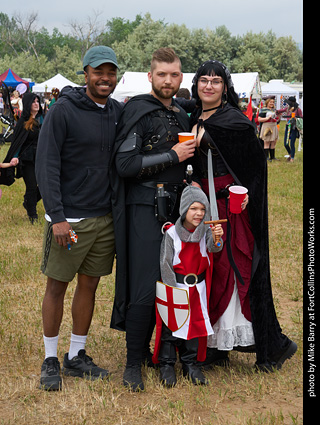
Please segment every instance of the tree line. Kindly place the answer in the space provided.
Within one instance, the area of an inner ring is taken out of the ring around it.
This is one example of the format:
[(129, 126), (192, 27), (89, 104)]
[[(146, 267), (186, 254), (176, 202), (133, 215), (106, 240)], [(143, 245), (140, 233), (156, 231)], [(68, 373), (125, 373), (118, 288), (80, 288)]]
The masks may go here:
[(256, 33), (248, 32), (241, 36), (233, 36), (224, 25), (211, 29), (207, 28), (189, 29), (185, 25), (169, 24), (161, 20), (153, 20), (150, 14), (138, 15), (132, 21), (119, 17), (112, 18), (104, 23), (100, 21), (101, 12), (96, 12), (84, 22), (73, 21), (69, 23), (67, 33), (63, 34), (55, 27), (51, 35), (45, 27), (37, 29), (37, 12), (24, 16), (16, 12), (12, 17), (0, 12), (0, 74), (9, 68), (22, 77), (28, 77), (37, 82), (41, 82), (59, 73), (76, 83), (83, 84), (83, 77), (76, 74), (82, 67), (82, 59), (86, 51), (92, 46), (101, 44), (110, 46), (115, 50), (120, 68), (119, 79), (125, 71), (148, 71), (152, 52), (160, 47), (172, 47), (181, 59), (183, 72), (194, 72), (203, 61), (210, 59), (216, 59), (226, 64), (232, 73), (247, 72), (259, 72), (261, 82), (276, 78), (288, 81), (303, 81), (302, 51), (292, 37), (277, 37), (272, 31)]

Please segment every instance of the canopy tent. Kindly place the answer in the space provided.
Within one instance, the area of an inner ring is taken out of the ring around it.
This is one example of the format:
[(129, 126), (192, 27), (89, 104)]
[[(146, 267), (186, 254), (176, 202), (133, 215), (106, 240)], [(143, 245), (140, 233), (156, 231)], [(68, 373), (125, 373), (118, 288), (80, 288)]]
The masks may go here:
[(282, 83), (282, 80), (270, 80), (269, 83), (263, 84), (262, 87), (262, 91), (263, 97), (270, 95), (274, 95), (276, 98), (276, 109), (282, 109), (284, 106), (285, 100), (289, 98), (291, 96), (295, 96), (296, 98), (297, 103), (299, 103), (299, 92), (285, 84)]
[[(129, 98), (139, 94), (148, 93), (151, 91), (151, 85), (145, 72), (125, 72), (118, 84), (112, 96), (119, 101), (124, 101)], [(249, 73), (231, 74), (235, 89), (240, 98), (250, 98), (251, 95), (255, 99), (261, 99), (261, 90), (258, 72)], [(195, 73), (184, 73), (181, 88), (187, 88), (191, 93), (192, 81)]]
[(261, 99), (262, 95), (261, 86), (258, 72), (250, 72), (246, 73), (235, 73), (231, 74), (232, 80), (234, 84), (234, 88), (240, 99), (250, 99), (250, 97), (258, 101)]
[(112, 95), (113, 98), (121, 102), (122, 102), (136, 95), (140, 94), (149, 93), (151, 90), (151, 85), (148, 80), (147, 73), (143, 72), (125, 72), (116, 87)]
[(0, 75), (0, 82), (3, 81), (8, 87), (12, 87), (14, 88), (21, 83), (23, 83), (29, 88), (31, 87), (36, 83), (27, 81), (18, 76), (16, 73), (9, 68), (9, 69), (4, 72), (4, 73)]
[(33, 92), (38, 93), (51, 92), (52, 88), (57, 88), (61, 91), (65, 86), (69, 85), (73, 87), (79, 87), (79, 86), (58, 73), (53, 77), (39, 84), (35, 84), (32, 90)]

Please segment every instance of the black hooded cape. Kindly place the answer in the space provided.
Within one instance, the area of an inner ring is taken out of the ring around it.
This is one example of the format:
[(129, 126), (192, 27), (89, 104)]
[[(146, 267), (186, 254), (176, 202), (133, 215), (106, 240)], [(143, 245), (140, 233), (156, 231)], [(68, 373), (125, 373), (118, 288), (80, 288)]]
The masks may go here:
[[(122, 245), (118, 247), (116, 240), (117, 262), (121, 259), (121, 264), (127, 264), (126, 259), (128, 254), (127, 251), (125, 230), (126, 228), (125, 203), (125, 180), (118, 176), (115, 164), (115, 156), (119, 148), (133, 126), (144, 116), (156, 110), (163, 109), (164, 105), (150, 94), (138, 95), (129, 100), (126, 104), (121, 114), (117, 127), (117, 135), (112, 155), (111, 172), (114, 195), (112, 201), (114, 210), (119, 214), (114, 215), (114, 225), (123, 228), (122, 238), (117, 242)], [(119, 273), (116, 281), (114, 302), (110, 326), (112, 328), (125, 331), (125, 320), (128, 301), (128, 284), (126, 267), (123, 267), (116, 272)], [(176, 117), (184, 131), (188, 131), (189, 127), (189, 120), (185, 113), (181, 114), (177, 113)], [(182, 109), (173, 99), (171, 105)]]
[(253, 235), (255, 239), (252, 265), (251, 280), (249, 291), (251, 314), (256, 346), (257, 363), (265, 363), (272, 355), (277, 353), (289, 344), (288, 338), (281, 333), (281, 329), (276, 316), (273, 301), (270, 276), (268, 227), (267, 172), (267, 161), (261, 145), (255, 133), (254, 127), (247, 117), (239, 110), (227, 104), (224, 108), (219, 109), (208, 119), (203, 122), (205, 130), (209, 133), (226, 165), (237, 184), (245, 186), (248, 190), (249, 198), (248, 211)]
[[(40, 97), (34, 93), (28, 92), (23, 96), (23, 110), (21, 116), (16, 125), (14, 129), (13, 138), (11, 145), (3, 162), (10, 162), (13, 157), (19, 152), (26, 141), (28, 137), (30, 130), (26, 130), (24, 126), (25, 122), (29, 119), (30, 116), (31, 106), (35, 98), (38, 98), (40, 107), (39, 111), (36, 118), (40, 117), (42, 114), (42, 110), (40, 102)], [(14, 182), (14, 178), (22, 177), (17, 171), (15, 174), (15, 167), (11, 167), (1, 171), (0, 184), (10, 185)]]

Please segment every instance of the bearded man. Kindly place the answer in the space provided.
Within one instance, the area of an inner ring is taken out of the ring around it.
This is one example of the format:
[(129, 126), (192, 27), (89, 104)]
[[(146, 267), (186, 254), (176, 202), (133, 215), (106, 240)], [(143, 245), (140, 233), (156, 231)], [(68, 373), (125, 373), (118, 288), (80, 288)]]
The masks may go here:
[(155, 303), (156, 281), (160, 279), (160, 247), (162, 236), (161, 229), (165, 221), (175, 222), (179, 215), (180, 196), (184, 186), (185, 172), (188, 163), (192, 162), (195, 149), (195, 140), (178, 143), (178, 132), (189, 131), (189, 119), (187, 114), (172, 98), (178, 91), (183, 78), (180, 59), (171, 48), (161, 48), (153, 53), (150, 70), (148, 78), (152, 86), (151, 93), (136, 96), (128, 101), (123, 109), (117, 129), (117, 135), (114, 153), (114, 162), (117, 172), (125, 181), (127, 225), (127, 244), (128, 264), (127, 271), (128, 283), (116, 286), (115, 297), (111, 327), (126, 331), (127, 359), (123, 380), (124, 385), (134, 391), (144, 390), (140, 366), (146, 361), (148, 365), (152, 366), (149, 344), (155, 326)]

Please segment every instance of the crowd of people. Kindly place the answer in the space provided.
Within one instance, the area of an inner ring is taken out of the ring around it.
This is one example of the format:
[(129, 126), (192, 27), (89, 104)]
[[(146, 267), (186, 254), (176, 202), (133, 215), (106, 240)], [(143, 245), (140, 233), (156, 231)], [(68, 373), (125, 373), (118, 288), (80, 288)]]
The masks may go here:
[[(171, 48), (161, 48), (153, 53), (148, 78), (152, 86), (151, 93), (135, 96), (122, 105), (110, 96), (116, 87), (118, 66), (115, 52), (107, 46), (95, 46), (87, 51), (83, 59), (84, 87), (65, 87), (53, 101), (43, 121), (39, 96), (28, 92), (22, 97), (23, 110), (14, 132), (14, 139), (0, 170), (17, 169), (25, 181), (26, 189), (23, 203), (32, 224), (37, 218), (37, 202), (42, 198), (46, 214), (41, 270), (48, 279), (42, 305), (43, 333), (45, 358), (41, 367), (40, 388), (48, 391), (62, 389), (62, 374), (93, 379), (110, 377), (109, 371), (96, 365), (85, 349), (95, 304), (95, 293), (101, 277), (112, 273), (115, 258), (115, 294), (110, 327), (126, 333), (126, 363), (122, 384), (134, 392), (144, 390), (141, 366), (158, 367), (161, 382), (170, 388), (176, 384), (175, 367), (178, 352), (184, 376), (197, 385), (208, 384), (202, 369), (219, 365), (228, 366), (230, 350), (256, 353), (255, 369), (267, 372), (277, 370), (297, 351), (297, 345), (283, 334), (275, 312), (272, 294), (269, 259), (266, 150), (270, 150), (272, 159), (278, 134), (276, 126), (278, 114), (270, 98), (258, 118), (264, 149), (257, 135), (256, 126), (242, 113), (229, 70), (219, 61), (209, 60), (200, 65), (193, 79), (191, 98), (182, 92), (175, 98), (183, 79), (180, 59)], [(77, 274), (77, 283), (72, 305), (72, 328), (69, 350), (64, 357), (61, 371), (57, 350), (67, 287)], [(294, 98), (288, 101), (288, 130), (286, 137), (290, 142), (290, 158), (294, 157), (295, 134), (291, 119), (303, 116)], [(234, 185), (245, 186), (248, 190), (238, 214), (230, 212), (228, 189)], [(223, 223), (210, 222), (213, 202)], [(181, 131), (194, 133), (188, 141), (179, 144), (178, 135)], [(156, 328), (156, 341), (153, 353), (149, 344)], [(175, 310), (176, 303), (185, 315), (183, 321)], [(5, 184), (8, 175), (0, 174), (0, 183)], [(216, 200), (210, 197), (213, 186)]]

